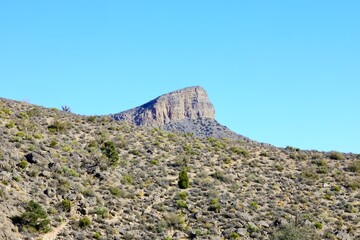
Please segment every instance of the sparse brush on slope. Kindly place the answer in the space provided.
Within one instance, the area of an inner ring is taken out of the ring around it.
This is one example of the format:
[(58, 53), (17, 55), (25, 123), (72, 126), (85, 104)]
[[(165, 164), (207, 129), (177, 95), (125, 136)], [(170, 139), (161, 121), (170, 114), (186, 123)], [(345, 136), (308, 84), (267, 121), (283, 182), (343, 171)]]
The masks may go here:
[[(265, 239), (290, 239), (290, 236), (314, 239), (316, 235), (321, 239), (360, 239), (359, 218), (359, 156), (354, 154), (305, 151), (295, 148), (278, 148), (248, 140), (244, 138), (230, 139), (201, 136), (179, 132), (169, 132), (157, 127), (140, 127), (105, 116), (89, 117), (4, 99), (0, 100), (0, 239), (41, 239), (47, 237), (46, 232), (57, 239)], [(214, 129), (207, 119), (191, 126), (210, 133)]]

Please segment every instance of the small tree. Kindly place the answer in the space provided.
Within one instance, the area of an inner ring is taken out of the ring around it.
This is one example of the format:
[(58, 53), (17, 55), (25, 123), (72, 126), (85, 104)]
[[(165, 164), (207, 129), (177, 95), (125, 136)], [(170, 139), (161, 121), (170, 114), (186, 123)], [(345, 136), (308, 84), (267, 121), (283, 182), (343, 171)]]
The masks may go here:
[(62, 107), (62, 111), (67, 112), (71, 112), (71, 108), (69, 106), (65, 105), (63, 106)]
[(20, 215), (16, 216), (14, 216), (11, 218), (14, 224), (19, 226), (21, 230), (22, 229), (25, 229), (31, 231), (35, 230), (39, 232), (47, 232), (50, 230), (48, 217), (47, 213), (42, 207), (40, 204), (31, 200), (28, 204), (26, 208), (26, 212)]
[(104, 155), (106, 155), (109, 161), (109, 165), (113, 167), (116, 167), (118, 163), (119, 159), (118, 153), (115, 146), (114, 142), (110, 141), (106, 141), (108, 142), (104, 142), (103, 147), (102, 145), (101, 149)]
[(180, 189), (185, 189), (189, 188), (189, 180), (187, 172), (185, 167), (184, 166), (179, 174), (178, 185)]

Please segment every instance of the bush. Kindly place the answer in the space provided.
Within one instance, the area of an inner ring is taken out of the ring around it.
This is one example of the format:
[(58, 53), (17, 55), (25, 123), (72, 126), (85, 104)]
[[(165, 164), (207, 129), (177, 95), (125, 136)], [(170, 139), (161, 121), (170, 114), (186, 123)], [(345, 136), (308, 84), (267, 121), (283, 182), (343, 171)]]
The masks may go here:
[(110, 166), (115, 167), (118, 165), (119, 159), (119, 155), (117, 150), (116, 150), (114, 142), (110, 141), (106, 141), (108, 142), (104, 142), (103, 146), (101, 148), (103, 154), (108, 158), (108, 162)]
[(107, 208), (101, 206), (97, 206), (99, 207), (95, 208), (95, 213), (102, 218), (106, 218), (108, 216), (108, 212)]
[(11, 121), (4, 126), (7, 128), (13, 128), (15, 124), (13, 123), (15, 122)]
[(71, 146), (67, 145), (65, 146), (63, 146), (62, 150), (65, 152), (71, 152), (72, 150)]
[(346, 180), (344, 184), (345, 186), (346, 187), (351, 189), (355, 191), (356, 190), (359, 188), (360, 188), (360, 176), (359, 178), (349, 179)]
[(322, 229), (323, 226), (321, 222), (316, 222), (314, 225), (316, 229)]
[(55, 148), (58, 144), (59, 143), (55, 140), (52, 140), (50, 143), (50, 147), (53, 148)]
[(123, 191), (120, 189), (116, 187), (112, 187), (109, 189), (111, 194), (117, 197), (123, 194)]
[(329, 154), (330, 159), (336, 160), (340, 160), (344, 159), (343, 155), (341, 153), (334, 151), (330, 152), (330, 156)]
[(62, 209), (66, 212), (70, 212), (71, 210), (71, 201), (67, 199), (63, 199), (65, 200), (62, 200), (61, 205)]
[(253, 201), (251, 202), (250, 203), (250, 208), (254, 209), (252, 210), (257, 210), (259, 207), (257, 203), (258, 202)]
[(189, 188), (189, 180), (188, 175), (186, 171), (186, 168), (184, 167), (179, 174), (178, 185), (180, 189), (185, 189)]
[(188, 207), (186, 201), (181, 200), (177, 200), (176, 203), (179, 208), (187, 208)]
[(133, 179), (132, 176), (131, 176), (127, 174), (123, 176), (121, 180), (122, 183), (127, 184), (132, 184), (133, 183)]
[(227, 183), (231, 182), (231, 179), (225, 175), (225, 172), (216, 170), (214, 174), (211, 174), (212, 177), (219, 180), (220, 181), (225, 182), (223, 183)]
[(284, 169), (283, 165), (282, 165), (278, 163), (275, 164), (275, 169), (278, 171), (282, 172)]
[(17, 165), (21, 168), (24, 169), (27, 167), (28, 163), (26, 160), (24, 160), (20, 161), (21, 162)]
[(360, 172), (360, 160), (355, 160), (357, 161), (353, 161), (350, 165), (349, 163), (348, 169), (349, 171), (354, 172)]
[(40, 133), (36, 133), (32, 135), (34, 136), (33, 137), (36, 139), (41, 139), (42, 137)]
[(210, 203), (209, 210), (212, 211), (216, 212), (220, 212), (221, 206), (219, 202), (219, 199), (217, 198), (213, 198)]
[(76, 171), (66, 166), (64, 166), (60, 171), (66, 176), (78, 177), (79, 175)]
[(14, 216), (11, 218), (14, 224), (19, 226), (21, 230), (22, 229), (25, 229), (29, 231), (46, 232), (50, 230), (48, 216), (47, 212), (44, 210), (40, 204), (36, 202), (31, 200), (26, 207), (26, 212), (20, 215), (16, 216)]
[(100, 239), (101, 235), (99, 232), (97, 232), (93, 234), (93, 238), (96, 239)]
[(331, 191), (339, 192), (341, 189), (339, 186), (335, 185), (331, 187)]
[(87, 119), (88, 122), (95, 122), (95, 121), (97, 117), (95, 116), (88, 116)]
[(179, 191), (178, 196), (181, 200), (186, 200), (187, 196), (187, 192), (180, 192)]
[(270, 239), (275, 240), (313, 240), (320, 239), (314, 231), (314, 230), (310, 228), (300, 227), (292, 225), (286, 225), (284, 226), (279, 227), (281, 228), (276, 229)]
[(84, 228), (85, 228), (91, 225), (91, 221), (89, 217), (86, 216), (82, 218), (79, 220), (79, 227)]
[(65, 131), (71, 126), (70, 123), (65, 122), (61, 122), (56, 120), (56, 121), (52, 122), (54, 123), (48, 126), (48, 128), (49, 132), (54, 133), (59, 132), (63, 132)]
[(234, 232), (232, 232), (229, 237), (231, 239), (240, 239), (240, 235), (238, 233)]
[(271, 155), (267, 152), (262, 152), (258, 155), (264, 157), (268, 157)]
[(164, 216), (165, 220), (168, 225), (168, 226), (173, 227), (179, 229), (180, 229), (185, 225), (185, 221), (184, 217), (180, 214), (173, 213), (169, 213)]
[(239, 155), (243, 155), (245, 157), (249, 157), (250, 155), (250, 153), (248, 151), (241, 148), (231, 147), (230, 150), (231, 151)]

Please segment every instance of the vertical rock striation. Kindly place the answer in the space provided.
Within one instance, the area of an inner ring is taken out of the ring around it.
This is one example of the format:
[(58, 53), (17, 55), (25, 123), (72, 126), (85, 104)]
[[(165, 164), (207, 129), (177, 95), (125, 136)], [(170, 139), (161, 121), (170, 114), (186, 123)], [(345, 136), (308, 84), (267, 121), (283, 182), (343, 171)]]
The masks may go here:
[(186, 120), (215, 119), (215, 110), (208, 97), (208, 95), (204, 88), (198, 86), (194, 87), (190, 87), (175, 91), (161, 96), (143, 105), (117, 114), (111, 115), (117, 120), (123, 120), (141, 126), (160, 126), (171, 123)]

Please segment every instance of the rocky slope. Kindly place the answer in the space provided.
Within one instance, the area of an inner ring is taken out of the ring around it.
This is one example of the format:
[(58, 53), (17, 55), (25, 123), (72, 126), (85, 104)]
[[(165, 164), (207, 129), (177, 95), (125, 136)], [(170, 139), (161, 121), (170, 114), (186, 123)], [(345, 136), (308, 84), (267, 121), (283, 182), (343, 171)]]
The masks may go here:
[(172, 132), (189, 133), (197, 137), (205, 137), (226, 138), (236, 140), (251, 141), (251, 140), (232, 131), (215, 120), (215, 110), (211, 102), (205, 89), (199, 86), (195, 86), (182, 89), (163, 95), (147, 103), (135, 108), (126, 111), (111, 115), (116, 121), (125, 121), (131, 124), (138, 126), (156, 127), (160, 129)]
[(190, 87), (175, 91), (161, 96), (143, 105), (130, 110), (113, 115), (116, 120), (123, 120), (141, 126), (161, 126), (167, 123), (181, 121), (187, 119), (195, 120), (200, 119), (215, 119), (215, 111), (213, 106), (209, 99), (206, 91), (202, 87), (196, 86), (198, 87)]
[[(198, 138), (190, 134), (166, 131), (152, 127), (137, 127), (124, 121), (118, 122), (109, 117), (82, 116), (5, 99), (0, 100), (0, 239), (179, 239), (287, 239), (283, 236), (292, 232), (299, 239), (360, 239), (360, 155), (331, 152), (305, 151), (291, 147), (278, 148), (249, 141), (209, 138)], [(177, 177), (182, 169), (186, 169), (190, 182), (190, 188), (180, 190)]]

